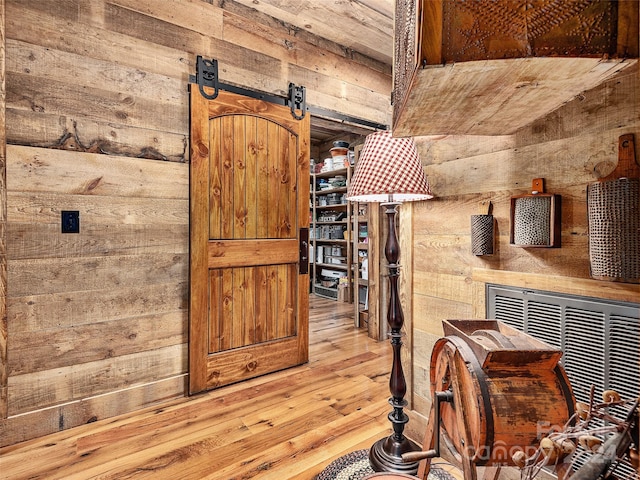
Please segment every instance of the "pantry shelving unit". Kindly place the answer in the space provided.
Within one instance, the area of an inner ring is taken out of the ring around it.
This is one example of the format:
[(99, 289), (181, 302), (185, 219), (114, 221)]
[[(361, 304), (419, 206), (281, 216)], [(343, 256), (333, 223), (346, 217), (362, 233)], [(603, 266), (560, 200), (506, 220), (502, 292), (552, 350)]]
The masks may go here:
[(310, 264), (311, 292), (319, 296), (347, 302), (352, 301), (352, 224), (352, 215), (351, 204), (346, 200), (347, 184), (351, 178), (352, 166), (311, 174), (310, 223)]
[[(379, 331), (380, 304), (380, 243), (379, 238), (381, 230), (381, 220), (379, 203), (367, 203), (351, 202), (352, 216), (353, 244), (352, 248), (353, 256), (353, 281), (354, 317), (356, 326), (368, 330), (370, 338), (380, 339)], [(357, 163), (362, 145), (354, 147), (355, 163)]]

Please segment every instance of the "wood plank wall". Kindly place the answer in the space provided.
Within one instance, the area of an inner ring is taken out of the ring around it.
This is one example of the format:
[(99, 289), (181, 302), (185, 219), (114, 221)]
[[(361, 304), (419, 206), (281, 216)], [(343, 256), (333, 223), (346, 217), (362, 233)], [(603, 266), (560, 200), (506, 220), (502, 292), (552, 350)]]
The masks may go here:
[(5, 4), (4, 0), (0, 0), (0, 421), (7, 417), (7, 395), (8, 391), (7, 358), (7, 329), (6, 290), (7, 280), (6, 247), (6, 220), (7, 216), (6, 199), (6, 160), (5, 111), (2, 107), (5, 103), (5, 44), (4, 40)]
[[(6, 281), (0, 282), (0, 293), (6, 288), (8, 343), (0, 316), (0, 383), (6, 371), (6, 389), (0, 384), (0, 418), (1, 446), (133, 410), (186, 394), (187, 357), (188, 207), (188, 77), (195, 72), (195, 55), (219, 59), (221, 81), (284, 96), (290, 81), (307, 88), (307, 104), (385, 124), (390, 123), (390, 68), (376, 61), (283, 24), (232, 1), (175, 0), (159, 2), (155, 0), (6, 0), (6, 117), (6, 190), (1, 182), (2, 207), (6, 209)], [(60, 210), (79, 210), (80, 234), (60, 234)], [(0, 227), (0, 267), (4, 266), (4, 223)]]
[[(441, 319), (485, 318), (485, 283), (496, 283), (626, 301), (640, 302), (640, 285), (591, 280), (589, 274), (586, 195), (587, 185), (610, 173), (617, 163), (618, 138), (621, 134), (635, 133), (636, 153), (640, 150), (640, 88), (637, 64), (604, 84), (583, 94), (546, 117), (510, 136), (484, 137), (455, 136), (423, 137), (416, 140), (431, 183), (435, 199), (415, 205), (413, 223), (413, 296), (412, 363), (413, 371), (412, 420), (409, 424), (409, 434), (421, 440), (431, 400), (429, 384), (429, 365), (432, 346), (442, 334)], [(510, 196), (531, 192), (531, 180), (543, 176), (548, 192), (562, 195), (562, 248), (525, 249), (509, 245)], [(491, 200), (497, 224), (497, 244), (494, 256), (475, 257), (471, 252), (470, 217), (478, 212), (478, 203)]]

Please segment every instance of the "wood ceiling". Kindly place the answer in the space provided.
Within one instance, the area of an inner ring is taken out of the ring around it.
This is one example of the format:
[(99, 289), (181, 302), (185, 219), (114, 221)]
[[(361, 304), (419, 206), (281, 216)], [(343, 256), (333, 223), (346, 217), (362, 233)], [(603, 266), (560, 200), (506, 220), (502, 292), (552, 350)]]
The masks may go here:
[(280, 20), (284, 23), (326, 39), (375, 59), (391, 66), (393, 55), (393, 25), (395, 0), (234, 0), (238, 3)]
[[(234, 0), (238, 3), (274, 18), (297, 29), (303, 30), (391, 66), (393, 62), (393, 27), (395, 0)], [(358, 135), (366, 135), (372, 131), (351, 125), (326, 120), (312, 116), (311, 129), (311, 144), (320, 144), (346, 132)]]

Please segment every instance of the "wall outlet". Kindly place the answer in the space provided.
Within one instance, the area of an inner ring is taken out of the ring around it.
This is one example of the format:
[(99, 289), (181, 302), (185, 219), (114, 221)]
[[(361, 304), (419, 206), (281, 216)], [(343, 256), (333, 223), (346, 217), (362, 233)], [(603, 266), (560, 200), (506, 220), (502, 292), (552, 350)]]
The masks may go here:
[(61, 211), (61, 233), (79, 233), (79, 211)]

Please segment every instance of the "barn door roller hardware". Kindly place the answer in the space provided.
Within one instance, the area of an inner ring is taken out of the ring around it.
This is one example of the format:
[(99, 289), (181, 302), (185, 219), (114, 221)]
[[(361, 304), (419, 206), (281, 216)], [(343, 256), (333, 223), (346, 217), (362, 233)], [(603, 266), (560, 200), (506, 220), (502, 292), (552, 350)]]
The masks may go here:
[[(341, 122), (357, 125), (376, 130), (387, 130), (389, 126), (317, 107), (306, 105), (306, 90), (304, 86), (298, 86), (293, 83), (288, 84), (288, 98), (250, 90), (220, 82), (218, 75), (218, 61), (214, 59), (208, 60), (199, 55), (196, 64), (196, 75), (189, 75), (189, 82), (198, 85), (200, 93), (209, 100), (214, 100), (218, 95), (220, 89), (230, 92), (290, 107), (293, 118), (299, 120), (305, 117), (306, 112), (321, 117)], [(210, 94), (205, 92), (204, 87), (212, 88), (214, 92)]]
[[(306, 90), (304, 86), (297, 86), (293, 83), (289, 82), (289, 96), (288, 101), (292, 116), (297, 120), (300, 120), (304, 118), (306, 107)], [(298, 115), (296, 111), (302, 112)]]
[[(306, 111), (306, 91), (304, 86), (298, 86), (290, 82), (288, 89), (289, 97), (287, 98), (255, 91), (223, 83), (219, 81), (218, 70), (218, 61), (214, 59), (209, 60), (197, 55), (196, 76), (190, 75), (189, 82), (198, 84), (200, 93), (208, 100), (214, 100), (218, 95), (220, 89), (233, 93), (290, 107), (292, 117), (299, 121), (304, 118)], [(211, 94), (206, 92), (203, 87), (209, 87), (215, 91)]]
[[(213, 100), (217, 97), (219, 92), (218, 73), (218, 63), (216, 59), (209, 60), (205, 59), (201, 56), (197, 56), (196, 76), (195, 77), (191, 75), (189, 79), (191, 83), (195, 83), (199, 86), (199, 90), (202, 96), (209, 100)], [(205, 85), (207, 87), (213, 88), (214, 92), (213, 94), (206, 93), (204, 89)]]

